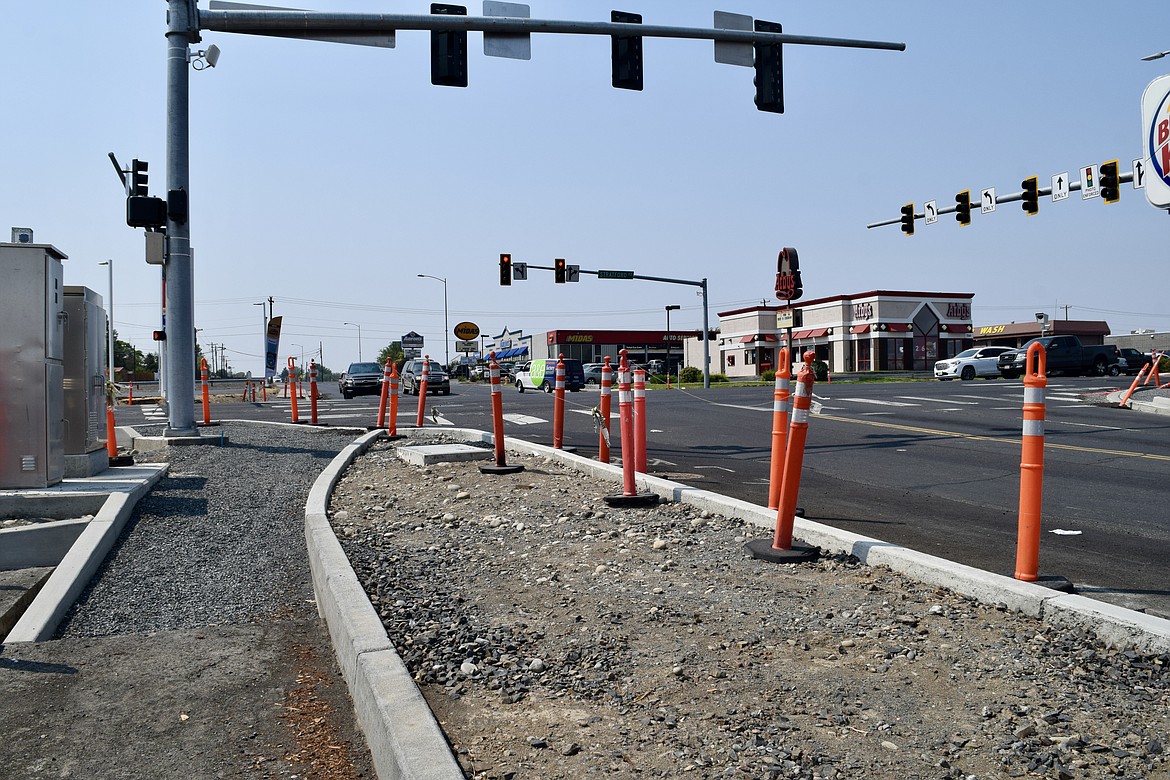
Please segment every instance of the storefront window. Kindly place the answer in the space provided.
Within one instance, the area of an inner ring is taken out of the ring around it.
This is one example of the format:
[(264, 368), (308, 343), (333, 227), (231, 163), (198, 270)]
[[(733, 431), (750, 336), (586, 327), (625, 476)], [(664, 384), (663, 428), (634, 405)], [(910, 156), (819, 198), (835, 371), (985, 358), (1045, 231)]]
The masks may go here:
[(871, 341), (868, 339), (854, 342), (856, 361), (856, 370), (860, 372), (872, 371), (871, 348)]

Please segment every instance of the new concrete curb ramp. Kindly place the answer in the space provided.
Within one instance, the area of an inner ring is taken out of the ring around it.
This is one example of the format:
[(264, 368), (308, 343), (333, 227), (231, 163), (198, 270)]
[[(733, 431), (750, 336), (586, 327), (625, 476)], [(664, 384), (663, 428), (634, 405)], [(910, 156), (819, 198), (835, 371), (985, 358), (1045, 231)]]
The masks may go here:
[[(373, 431), (344, 449), (315, 482), (306, 505), (306, 535), (319, 612), (325, 619), (380, 779), (458, 780), (464, 777), (436, 720), (394, 648), (332, 530), (326, 514), (332, 490), (344, 469), (385, 432)], [(882, 565), (919, 581), (940, 586), (985, 603), (997, 604), (1055, 625), (1088, 630), (1112, 645), (1151, 654), (1170, 654), (1170, 621), (1080, 596), (1064, 594), (1042, 586), (991, 573), (797, 517), (793, 537), (831, 552), (852, 554), (868, 565)], [(648, 475), (636, 475), (637, 489), (730, 517), (736, 517), (771, 531), (776, 523), (774, 510)], [(548, 457), (601, 480), (622, 484), (621, 468), (520, 439), (506, 439), (508, 452)], [(491, 444), (489, 433), (466, 429), (399, 429), (404, 439), (441, 433), (446, 438)]]
[(112, 548), (137, 502), (166, 472), (167, 464), (144, 464), (130, 467), (116, 467), (89, 478), (68, 480), (44, 491), (10, 491), (0, 495), (0, 507), (36, 507), (36, 511), (49, 515), (82, 515), (92, 513), (98, 505), (95, 517), (87, 522), (61, 521), (0, 532), (0, 547), (4, 548), (5, 568), (56, 567), (5, 639), (6, 643), (43, 641), (51, 638), (62, 620)]

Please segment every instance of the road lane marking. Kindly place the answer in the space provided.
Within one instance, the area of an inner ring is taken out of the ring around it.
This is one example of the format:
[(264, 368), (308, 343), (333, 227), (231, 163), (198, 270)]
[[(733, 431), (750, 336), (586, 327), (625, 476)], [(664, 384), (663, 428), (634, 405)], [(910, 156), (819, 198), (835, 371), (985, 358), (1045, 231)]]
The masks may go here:
[(891, 401), (875, 399), (861, 398), (851, 398), (838, 397), (836, 401), (845, 401), (857, 403), (862, 403), (887, 406), (904, 407), (915, 407), (921, 404), (904, 403), (896, 401)]
[(901, 399), (923, 401), (935, 403), (959, 403), (965, 405), (978, 405), (973, 402), (956, 401), (951, 398), (932, 398), (905, 396), (897, 396)]
[(503, 419), (518, 425), (524, 425), (544, 423), (549, 422), (546, 420), (541, 418), (520, 414), (509, 413), (511, 414), (504, 414)]

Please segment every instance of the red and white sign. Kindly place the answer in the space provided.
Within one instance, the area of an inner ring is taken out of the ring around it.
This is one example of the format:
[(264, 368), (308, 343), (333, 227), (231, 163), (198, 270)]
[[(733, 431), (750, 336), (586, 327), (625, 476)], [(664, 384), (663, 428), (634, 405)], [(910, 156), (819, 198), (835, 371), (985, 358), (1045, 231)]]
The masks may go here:
[(794, 248), (786, 247), (779, 252), (777, 264), (777, 272), (775, 284), (776, 298), (790, 301), (798, 299), (803, 295), (801, 277), (799, 267), (798, 253)]
[(1163, 76), (1151, 82), (1147, 87), (1142, 98), (1142, 148), (1151, 166), (1147, 172), (1145, 190), (1148, 201), (1157, 208), (1170, 208), (1170, 76)]

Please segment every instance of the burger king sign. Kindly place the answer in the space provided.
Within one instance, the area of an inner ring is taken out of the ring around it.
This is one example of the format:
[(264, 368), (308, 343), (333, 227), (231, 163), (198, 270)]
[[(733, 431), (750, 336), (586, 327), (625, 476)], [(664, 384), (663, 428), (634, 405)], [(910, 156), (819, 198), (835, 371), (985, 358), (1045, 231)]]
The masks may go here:
[(1152, 175), (1147, 177), (1145, 190), (1148, 201), (1157, 208), (1170, 208), (1170, 75), (1153, 80), (1147, 87), (1142, 97), (1142, 150), (1149, 162)]

